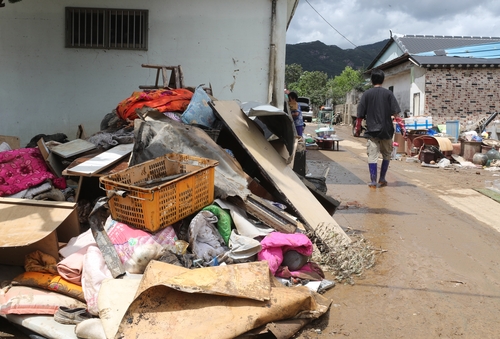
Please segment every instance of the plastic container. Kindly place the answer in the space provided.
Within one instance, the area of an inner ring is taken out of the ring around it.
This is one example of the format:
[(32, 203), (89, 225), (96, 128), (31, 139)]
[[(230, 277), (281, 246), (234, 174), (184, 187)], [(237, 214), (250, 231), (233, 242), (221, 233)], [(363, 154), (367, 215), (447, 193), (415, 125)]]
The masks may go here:
[[(100, 177), (101, 188), (105, 190), (110, 198), (108, 202), (112, 218), (131, 226), (153, 232), (166, 227), (192, 214), (213, 202), (214, 196), (214, 173), (219, 161), (176, 153), (171, 153), (126, 169), (117, 173), (106, 176)], [(180, 175), (179, 177), (166, 181), (166, 177)]]
[(473, 156), (472, 162), (477, 165), (485, 166), (488, 160), (488, 158), (486, 154), (480, 153), (475, 153)]
[(458, 141), (460, 130), (460, 124), (458, 120), (453, 120), (449, 121), (446, 121), (446, 134), (453, 137), (454, 139), (453, 143), (454, 142)]
[(500, 152), (494, 149), (491, 149), (486, 152), (486, 155), (489, 160), (493, 160), (500, 159)]
[(461, 143), (461, 153), (463, 157), (466, 161), (472, 161), (474, 154), (479, 153), (480, 153), (481, 149), (481, 142), (472, 141), (468, 141), (462, 140)]

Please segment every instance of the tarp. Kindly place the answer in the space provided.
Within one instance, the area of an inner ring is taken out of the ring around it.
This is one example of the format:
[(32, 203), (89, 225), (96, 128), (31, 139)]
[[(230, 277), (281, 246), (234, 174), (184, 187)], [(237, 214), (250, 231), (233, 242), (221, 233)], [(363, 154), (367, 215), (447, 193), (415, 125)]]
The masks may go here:
[(243, 200), (250, 192), (247, 188), (248, 183), (246, 174), (235, 160), (216, 143), (201, 129), (194, 126), (186, 125), (163, 116), (164, 119), (160, 121), (143, 121), (137, 118), (135, 121), (134, 131), (136, 140), (130, 163), (131, 166), (147, 161), (171, 152), (180, 153), (216, 160), (220, 163), (215, 169), (215, 196), (225, 198), (228, 196), (240, 196)]

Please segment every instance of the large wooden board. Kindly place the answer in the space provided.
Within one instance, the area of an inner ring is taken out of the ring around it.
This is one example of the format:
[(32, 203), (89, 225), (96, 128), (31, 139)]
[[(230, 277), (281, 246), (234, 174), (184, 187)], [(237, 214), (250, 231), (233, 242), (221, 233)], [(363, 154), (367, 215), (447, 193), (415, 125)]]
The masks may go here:
[(24, 256), (29, 253), (35, 250), (39, 250), (58, 258), (58, 241), (66, 241), (79, 234), (79, 225), (76, 213), (76, 204), (67, 202), (39, 201), (26, 199), (0, 198), (0, 239), (0, 263), (12, 265), (24, 265)]
[(291, 206), (305, 222), (307, 227), (312, 230), (316, 230), (319, 226), (329, 228), (350, 243), (349, 238), (338, 224), (302, 182), (291, 168), (287, 165), (285, 161), (259, 131), (252, 120), (249, 119), (241, 110), (238, 103), (233, 101), (214, 101), (214, 107), (220, 118), (224, 121), (231, 131), (234, 136), (258, 165), (261, 169), (263, 173), (282, 195), (285, 196)]

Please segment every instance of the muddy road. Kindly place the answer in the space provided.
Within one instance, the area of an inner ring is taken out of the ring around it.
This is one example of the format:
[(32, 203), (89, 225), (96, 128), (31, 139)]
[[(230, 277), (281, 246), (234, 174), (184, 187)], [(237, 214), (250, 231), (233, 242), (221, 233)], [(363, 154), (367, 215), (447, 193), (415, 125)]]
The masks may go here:
[[(375, 266), (367, 271), (351, 285), (338, 284), (324, 295), (334, 301), (329, 313), (302, 331), (296, 338), (500, 338), (500, 204), (472, 189), (484, 187), (484, 181), (498, 179), (500, 172), (491, 172), (480, 169), (467, 169), (451, 170), (423, 167), (418, 164), (392, 160), (387, 176), (389, 186), (372, 190), (366, 185), (369, 177), (364, 139), (350, 136), (350, 126), (335, 127), (337, 135), (344, 139), (340, 144), (340, 151), (307, 151), (308, 171), (314, 175), (322, 175), (329, 166), (327, 178), (328, 194), (342, 202), (334, 217), (341, 227), (360, 233), (379, 250)], [(309, 124), (305, 132), (313, 135), (317, 125)]]

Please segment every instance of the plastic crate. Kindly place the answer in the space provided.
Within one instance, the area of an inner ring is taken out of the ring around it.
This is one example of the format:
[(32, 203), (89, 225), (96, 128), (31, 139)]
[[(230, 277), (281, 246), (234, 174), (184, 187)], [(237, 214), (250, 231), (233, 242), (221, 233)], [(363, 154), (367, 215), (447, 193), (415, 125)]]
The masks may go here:
[[(101, 188), (105, 190), (109, 199), (109, 205), (112, 218), (130, 226), (154, 232), (173, 224), (212, 203), (214, 198), (214, 173), (219, 161), (176, 153), (171, 153), (126, 169), (117, 173), (101, 177), (100, 182)], [(183, 175), (169, 181), (163, 182), (167, 176), (178, 175)]]

